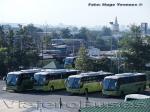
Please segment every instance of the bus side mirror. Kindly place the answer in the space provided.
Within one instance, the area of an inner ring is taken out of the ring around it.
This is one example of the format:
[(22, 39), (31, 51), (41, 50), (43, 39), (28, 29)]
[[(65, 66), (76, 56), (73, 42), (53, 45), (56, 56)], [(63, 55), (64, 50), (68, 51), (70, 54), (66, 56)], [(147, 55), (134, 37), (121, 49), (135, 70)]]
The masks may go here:
[(99, 84), (102, 86), (103, 86), (104, 82), (104, 80), (102, 80), (102, 82), (101, 80)]
[(115, 86), (117, 90), (118, 88), (119, 90), (120, 86), (116, 81)]
[(5, 75), (3, 78), (3, 81), (6, 81), (7, 77)]
[(31, 80), (34, 81), (34, 79), (35, 78), (31, 77)]

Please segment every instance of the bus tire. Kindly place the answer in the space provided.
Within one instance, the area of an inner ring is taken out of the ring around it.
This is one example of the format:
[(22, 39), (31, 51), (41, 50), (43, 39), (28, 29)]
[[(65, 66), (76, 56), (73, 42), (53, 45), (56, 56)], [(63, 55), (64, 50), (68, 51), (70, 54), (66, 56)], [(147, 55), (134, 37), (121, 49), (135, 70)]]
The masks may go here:
[(50, 91), (53, 92), (54, 90), (54, 86), (51, 86)]
[(136, 92), (140, 93), (141, 92), (141, 88), (138, 88), (138, 91)]
[(88, 89), (86, 87), (84, 93), (87, 94), (88, 94)]
[(121, 97), (124, 97), (125, 95), (124, 91), (121, 91)]

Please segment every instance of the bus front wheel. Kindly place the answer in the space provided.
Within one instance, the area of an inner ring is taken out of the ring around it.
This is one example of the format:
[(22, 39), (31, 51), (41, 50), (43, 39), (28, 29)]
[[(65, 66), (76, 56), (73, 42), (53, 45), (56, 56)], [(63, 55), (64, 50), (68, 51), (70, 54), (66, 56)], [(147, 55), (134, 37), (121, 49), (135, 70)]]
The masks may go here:
[(54, 90), (54, 86), (51, 86), (50, 91), (53, 92)]
[(136, 92), (140, 93), (141, 92), (141, 88), (138, 88), (138, 91)]
[(124, 97), (125, 96), (124, 91), (121, 91), (121, 97)]
[(88, 94), (88, 89), (86, 88), (84, 93), (87, 94)]

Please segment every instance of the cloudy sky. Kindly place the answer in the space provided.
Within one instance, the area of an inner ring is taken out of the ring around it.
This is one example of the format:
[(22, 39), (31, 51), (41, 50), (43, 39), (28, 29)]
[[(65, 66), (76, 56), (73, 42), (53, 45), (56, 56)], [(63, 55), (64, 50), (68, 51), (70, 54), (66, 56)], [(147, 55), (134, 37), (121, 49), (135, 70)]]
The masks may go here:
[[(126, 25), (135, 23), (138, 24), (142, 22), (146, 22), (150, 23), (150, 0), (0, 0), (0, 23), (28, 23), (41, 24), (45, 24), (45, 23), (53, 25), (57, 25), (61, 23), (68, 25), (86, 26), (105, 25), (109, 24), (110, 21), (113, 21), (116, 16), (118, 17), (119, 24)], [(116, 7), (101, 7), (103, 6), (96, 7), (92, 7), (88, 6), (88, 3), (143, 3), (143, 6), (133, 7), (120, 7), (114, 6)]]

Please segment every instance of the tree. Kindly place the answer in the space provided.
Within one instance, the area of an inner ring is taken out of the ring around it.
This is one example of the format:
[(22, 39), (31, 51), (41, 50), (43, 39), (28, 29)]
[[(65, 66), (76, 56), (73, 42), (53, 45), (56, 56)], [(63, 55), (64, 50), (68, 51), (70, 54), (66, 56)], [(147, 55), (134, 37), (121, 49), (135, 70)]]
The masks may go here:
[(56, 31), (52, 31), (51, 35), (50, 36), (51, 39), (59, 39), (60, 37), (60, 36)]
[(66, 38), (71, 38), (72, 36), (72, 34), (71, 34), (69, 29), (67, 28), (63, 28), (61, 31), (61, 37), (65, 39)]
[(102, 35), (105, 36), (111, 36), (112, 34), (112, 33), (111, 29), (105, 26), (102, 28)]
[[(36, 32), (36, 28), (31, 25), (24, 26), (24, 27), (21, 25), (19, 25), (19, 31), (15, 34), (17, 34), (15, 37), (15, 41), (13, 53), (13, 57), (11, 57), (13, 64), (12, 62), (13, 69), (17, 69), (21, 66), (25, 67), (26, 68), (32, 67), (37, 65), (36, 64), (38, 63), (38, 58), (37, 58), (38, 56), (36, 44), (34, 40), (35, 38), (33, 34), (32, 35), (32, 31), (34, 33)], [(12, 38), (11, 35), (10, 37)]]
[(14, 52), (15, 54), (14, 49), (15, 51), (14, 46), (14, 39), (15, 41), (14, 36), (14, 32), (10, 27), (7, 34), (6, 33), (7, 45), (6, 43), (7, 47), (7, 55), (5, 59), (6, 59), (7, 63), (7, 67), (9, 70), (13, 70), (14, 68), (14, 59), (15, 61)]
[(4, 26), (0, 26), (0, 77), (5, 75), (7, 72), (7, 66), (6, 68), (7, 64), (6, 62), (8, 61), (6, 59), (7, 55), (7, 51), (6, 40), (5, 36), (6, 38), (5, 33), (3, 27)]
[(5, 47), (5, 42), (4, 37), (5, 39), (5, 35), (4, 31), (3, 26), (0, 26), (0, 47)]
[(143, 37), (142, 38), (141, 33), (140, 26), (132, 25), (130, 29), (131, 31), (129, 36), (125, 38), (124, 37), (122, 44), (124, 49), (125, 47), (127, 48), (124, 53), (123, 51), (123, 56), (127, 58), (126, 63), (129, 69), (130, 68), (132, 70), (140, 71), (145, 69), (145, 64), (149, 62), (150, 62), (150, 43), (147, 42), (149, 41), (144, 41), (147, 39)]
[(86, 48), (82, 46), (79, 50), (79, 53), (77, 58), (75, 62), (75, 68), (82, 71), (88, 71), (92, 70), (92, 61), (88, 59), (90, 58), (87, 56), (87, 52)]
[(93, 60), (93, 71), (100, 71), (101, 70), (106, 71), (110, 71), (110, 64), (111, 60), (109, 58), (103, 57), (105, 58)]
[(89, 31), (87, 28), (83, 27), (79, 30), (79, 32), (76, 36), (76, 38), (80, 39), (84, 39), (86, 42), (88, 39), (87, 34)]
[(13, 28), (9, 27), (8, 31), (5, 31), (3, 28), (3, 26), (0, 26), (0, 69), (1, 73), (0, 75), (5, 75), (8, 73), (6, 72), (17, 70), (19, 69), (19, 66), (23, 66), (26, 68), (33, 67), (37, 65), (39, 59), (38, 56), (35, 40), (37, 32), (41, 31), (40, 29), (35, 27), (32, 25), (28, 25), (23, 27), (22, 25), (19, 25), (19, 27), (18, 31), (15, 31)]
[(0, 48), (0, 77), (4, 77), (2, 76), (6, 75), (7, 71), (7, 66), (6, 61), (5, 63), (7, 50), (6, 48)]

